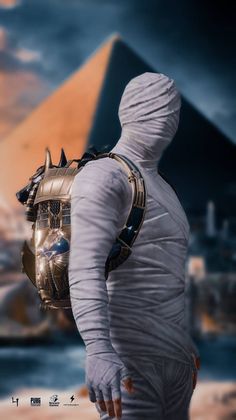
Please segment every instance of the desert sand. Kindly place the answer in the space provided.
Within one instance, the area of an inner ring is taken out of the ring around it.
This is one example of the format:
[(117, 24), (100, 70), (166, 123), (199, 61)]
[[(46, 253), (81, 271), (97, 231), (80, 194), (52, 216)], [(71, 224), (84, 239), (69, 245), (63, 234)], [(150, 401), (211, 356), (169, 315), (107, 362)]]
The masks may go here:
[[(62, 391), (35, 389), (23, 389), (14, 394), (14, 398), (19, 397), (19, 403), (18, 407), (11, 400), (11, 396), (0, 400), (0, 418), (6, 418), (9, 420), (13, 420), (17, 419), (22, 420), (48, 420), (52, 419), (63, 420), (99, 420), (95, 405), (88, 400), (87, 392), (85, 387), (81, 387), (77, 392), (73, 389), (61, 392)], [(199, 381), (193, 394), (190, 406), (190, 420), (232, 420), (236, 418), (236, 383), (230, 382), (221, 382)], [(41, 397), (41, 406), (30, 407), (30, 397)], [(58, 394), (58, 398), (60, 402), (59, 406), (49, 406), (50, 397), (55, 394)], [(75, 398), (72, 404), (70, 398), (73, 394)]]

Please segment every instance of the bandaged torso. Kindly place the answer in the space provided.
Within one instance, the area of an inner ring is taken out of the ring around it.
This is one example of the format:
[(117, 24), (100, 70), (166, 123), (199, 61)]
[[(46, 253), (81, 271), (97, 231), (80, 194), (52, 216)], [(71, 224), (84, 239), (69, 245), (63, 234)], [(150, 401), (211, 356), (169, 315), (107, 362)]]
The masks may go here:
[[(147, 205), (144, 222), (137, 238), (133, 245), (130, 257), (118, 268), (110, 272), (105, 286), (102, 268), (107, 252), (110, 234), (110, 238), (120, 231), (126, 221), (132, 197), (131, 186), (128, 181), (126, 173), (119, 163), (106, 157), (101, 161), (94, 161), (88, 164), (75, 178), (72, 197), (72, 212), (78, 212), (77, 222), (72, 229), (72, 235), (70, 268), (71, 296), (75, 317), (85, 340), (100, 336), (110, 337), (112, 345), (119, 355), (130, 355), (134, 354), (146, 357), (153, 355), (168, 355), (179, 360), (191, 360), (190, 352), (198, 352), (187, 331), (185, 301), (185, 292), (186, 282), (185, 267), (189, 234), (189, 225), (184, 211), (173, 189), (158, 173), (136, 162), (144, 178), (147, 192)], [(94, 221), (86, 230), (85, 218)], [(101, 198), (103, 192), (108, 201), (102, 205)], [(118, 211), (117, 202), (121, 202)], [(113, 178), (115, 183), (110, 182)]]
[[(128, 260), (116, 270), (110, 273), (107, 284), (109, 299), (110, 332), (113, 345), (119, 353), (146, 355), (151, 354), (168, 355), (181, 360), (189, 357), (190, 350), (198, 352), (187, 331), (186, 294), (186, 263), (189, 235), (189, 224), (184, 210), (171, 186), (156, 172), (146, 170), (140, 165), (140, 169), (146, 182), (147, 194), (147, 207), (144, 222), (137, 238), (134, 244), (132, 253)], [(122, 222), (127, 214), (127, 208), (130, 195), (127, 187), (124, 211), (121, 218)]]

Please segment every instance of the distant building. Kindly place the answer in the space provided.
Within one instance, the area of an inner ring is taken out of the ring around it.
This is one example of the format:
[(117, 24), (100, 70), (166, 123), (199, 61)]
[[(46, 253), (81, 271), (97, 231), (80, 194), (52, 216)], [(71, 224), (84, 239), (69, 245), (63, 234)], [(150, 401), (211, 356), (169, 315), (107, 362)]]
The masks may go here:
[(221, 235), (222, 239), (227, 240), (229, 237), (229, 221), (228, 219), (224, 219), (222, 223)]
[(216, 235), (215, 216), (215, 207), (214, 202), (210, 200), (210, 201), (207, 202), (206, 222), (206, 236), (211, 237), (215, 237)]

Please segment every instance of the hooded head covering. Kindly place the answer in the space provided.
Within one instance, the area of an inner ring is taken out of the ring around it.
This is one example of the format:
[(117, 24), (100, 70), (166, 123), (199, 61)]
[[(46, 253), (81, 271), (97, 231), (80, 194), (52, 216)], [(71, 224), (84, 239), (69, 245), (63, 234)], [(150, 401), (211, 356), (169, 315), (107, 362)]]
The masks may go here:
[(147, 167), (156, 169), (163, 152), (175, 135), (178, 126), (181, 103), (180, 95), (176, 88), (174, 81), (163, 74), (159, 73), (146, 72), (130, 80), (126, 86), (121, 99), (118, 113), (122, 129), (121, 136), (112, 152), (122, 153)]

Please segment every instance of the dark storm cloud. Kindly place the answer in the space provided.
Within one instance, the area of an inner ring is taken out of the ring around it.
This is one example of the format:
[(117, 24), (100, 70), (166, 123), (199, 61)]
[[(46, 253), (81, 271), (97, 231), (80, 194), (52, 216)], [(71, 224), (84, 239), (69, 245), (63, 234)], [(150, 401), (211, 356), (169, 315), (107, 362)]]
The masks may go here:
[[(234, 26), (235, 16), (228, 3), (218, 2), (210, 3), (195, 0), (187, 1), (130, 0), (111, 1), (99, 0), (23, 0), (19, 6), (10, 10), (0, 10), (0, 24), (8, 30), (15, 48), (24, 48), (39, 52), (41, 59), (35, 62), (25, 64), (39, 74), (47, 78), (54, 87), (76, 69), (97, 47), (111, 32), (119, 32), (132, 47), (159, 71), (166, 73), (175, 79), (180, 90), (193, 104), (214, 122), (232, 138), (236, 139), (236, 132), (233, 114), (235, 107), (235, 47)], [(17, 60), (11, 63), (8, 59), (8, 67), (20, 65)]]

